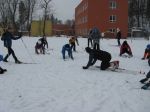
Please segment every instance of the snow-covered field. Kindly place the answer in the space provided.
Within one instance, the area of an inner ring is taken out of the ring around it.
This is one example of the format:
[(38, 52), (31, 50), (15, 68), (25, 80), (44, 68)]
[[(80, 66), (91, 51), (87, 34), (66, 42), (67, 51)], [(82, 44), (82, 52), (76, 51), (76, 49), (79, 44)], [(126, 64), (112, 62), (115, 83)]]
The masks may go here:
[[(35, 62), (38, 64), (15, 64), (12, 55), (9, 59), (10, 63), (5, 63), (1, 62), (1, 66), (9, 71), (4, 74), (0, 76), (0, 112), (150, 112), (150, 90), (143, 90), (139, 89), (142, 85), (138, 81), (146, 76), (140, 74), (136, 75), (123, 73), (119, 73), (107, 71), (102, 71), (97, 68), (93, 66), (86, 70), (82, 70), (82, 66), (86, 65), (88, 60), (88, 54), (83, 50), (87, 45), (87, 40), (83, 38), (79, 38), (79, 46), (77, 46), (77, 52), (73, 52), (74, 60), (68, 59), (65, 62), (62, 58), (61, 49), (64, 44), (68, 43), (68, 38), (62, 37), (56, 37), (48, 38), (49, 48), (54, 50), (50, 50), (50, 55), (36, 55), (34, 51), (34, 47), (36, 42), (37, 42), (38, 38), (23, 37), (23, 40), (26, 46), (26, 48), (21, 40), (13, 41), (13, 47), (17, 57), (24, 62)], [(150, 42), (143, 39), (133, 40), (132, 44), (130, 39), (128, 42), (131, 46), (133, 53), (134, 57), (130, 58), (125, 58), (119, 57), (119, 47), (116, 46), (118, 41), (114, 40), (105, 40), (101, 40), (101, 49), (110, 52), (112, 55), (112, 60), (120, 60), (120, 67), (138, 71), (141, 70), (147, 73), (149, 70), (147, 60), (141, 60), (144, 52), (145, 46)], [(3, 46), (2, 40), (0, 43), (0, 53), (4, 55), (6, 54), (6, 50)], [(100, 65), (100, 61), (97, 61), (96, 65)]]

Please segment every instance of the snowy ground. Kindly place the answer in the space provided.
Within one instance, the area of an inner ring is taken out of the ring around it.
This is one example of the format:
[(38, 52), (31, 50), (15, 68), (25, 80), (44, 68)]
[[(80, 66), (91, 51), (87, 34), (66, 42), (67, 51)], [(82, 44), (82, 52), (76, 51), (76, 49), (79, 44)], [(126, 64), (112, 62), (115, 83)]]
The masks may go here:
[[(64, 44), (68, 42), (68, 38), (58, 37), (48, 38), (49, 48), (52, 48), (54, 50), (50, 50), (50, 55), (36, 55), (34, 52), (34, 47), (36, 42), (39, 38), (34, 38), (24, 37), (23, 40), (26, 45), (27, 50), (21, 40), (13, 41), (13, 47), (17, 56), (21, 61), (26, 62), (36, 62), (39, 64), (15, 64), (11, 56), (9, 59), (10, 63), (2, 63), (1, 61), (1, 66), (8, 69), (8, 72), (0, 76), (0, 112), (150, 112), (150, 91), (138, 89), (143, 85), (138, 81), (146, 76), (140, 74), (136, 75), (123, 73), (119, 73), (107, 71), (100, 71), (99, 68), (91, 67), (87, 70), (83, 70), (82, 66), (86, 65), (88, 60), (88, 54), (83, 50), (87, 45), (87, 40), (79, 37), (79, 42), (80, 46), (77, 46), (77, 52), (73, 52), (74, 58), (74, 62), (70, 59), (63, 61), (61, 53), (61, 49)], [(116, 46), (117, 42), (116, 40), (107, 40), (103, 39), (105, 40), (101, 40), (101, 49), (110, 52), (112, 55), (112, 60), (120, 60), (120, 67), (129, 69), (134, 70), (141, 70), (147, 72), (149, 71), (149, 67), (146, 60), (141, 60), (145, 47), (149, 42), (145, 40), (133, 40), (132, 44), (130, 39), (128, 41), (131, 46), (133, 52), (134, 58), (122, 58), (118, 56), (119, 52), (119, 48)], [(5, 55), (6, 54), (6, 50), (3, 46), (2, 40), (0, 46), (1, 53)], [(97, 62), (96, 65), (100, 65), (100, 62)]]

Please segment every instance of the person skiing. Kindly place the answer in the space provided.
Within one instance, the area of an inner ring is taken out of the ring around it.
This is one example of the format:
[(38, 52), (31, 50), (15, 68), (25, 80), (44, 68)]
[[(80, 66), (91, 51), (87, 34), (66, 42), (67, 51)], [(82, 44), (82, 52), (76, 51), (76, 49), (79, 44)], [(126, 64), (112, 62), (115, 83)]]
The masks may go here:
[[(48, 43), (45, 36), (44, 36), (38, 40), (35, 46), (35, 53), (37, 54), (42, 53), (40, 54), (45, 54), (45, 48), (46, 50), (45, 46), (46, 46), (48, 50)], [(40, 50), (40, 52), (37, 51)]]
[[(8, 70), (2, 68), (1, 66), (0, 69), (0, 74), (2, 74)], [(3, 61), (3, 57), (4, 56), (0, 55), (0, 61)]]
[(64, 46), (63, 44), (62, 50), (62, 54), (64, 61), (66, 59), (65, 55), (66, 51), (68, 52), (68, 56), (73, 60), (74, 59), (72, 53), (72, 49), (70, 45), (69, 44), (65, 44)]
[(149, 71), (146, 76), (147, 77), (139, 81), (143, 84), (144, 84), (146, 85), (143, 86), (140, 88), (142, 89), (147, 89), (150, 85), (150, 80), (148, 83), (145, 84), (145, 81), (146, 83), (150, 78), (150, 71)]
[(119, 46), (121, 45), (120, 41), (121, 37), (121, 31), (118, 27), (117, 30), (116, 38), (118, 43), (118, 47)]
[(93, 49), (98, 50), (100, 50), (100, 45), (99, 44), (101, 36), (100, 32), (98, 28), (94, 27), (91, 32), (90, 34), (92, 38), (93, 42), (93, 47), (94, 45)]
[(76, 51), (76, 42), (78, 46), (79, 45), (78, 40), (76, 36), (72, 36), (69, 40), (69, 44), (71, 45), (71, 49), (73, 49), (73, 51), (77, 52)]
[(121, 56), (125, 53), (126, 53), (130, 56), (132, 57), (133, 56), (132, 53), (131, 49), (128, 43), (126, 42), (128, 41), (124, 41), (120, 48), (120, 56)]
[(90, 47), (90, 43), (92, 48), (93, 46), (92, 37), (91, 36), (92, 32), (91, 28), (89, 31), (88, 38), (88, 47)]
[(105, 70), (110, 67), (114, 67), (112, 68), (115, 69), (119, 67), (119, 63), (118, 60), (116, 64), (116, 62), (111, 62), (113, 63), (110, 62), (111, 58), (111, 54), (105, 51), (92, 49), (88, 47), (85, 48), (86, 51), (89, 55), (89, 60), (86, 66), (83, 66), (83, 69), (87, 69), (91, 66), (93, 66), (96, 62), (98, 60), (102, 61), (100, 67), (101, 70)]
[(22, 37), (21, 32), (19, 36), (15, 37), (12, 35), (11, 30), (12, 30), (9, 26), (2, 35), (2, 38), (1, 39), (4, 43), (4, 47), (6, 47), (8, 51), (8, 53), (4, 58), (3, 60), (4, 62), (8, 62), (7, 59), (12, 53), (12, 55), (15, 61), (15, 63), (19, 64), (22, 63), (22, 62), (18, 60), (13, 49), (12, 48), (12, 40), (16, 40), (21, 38)]
[(146, 47), (143, 58), (142, 59), (142, 60), (149, 59), (150, 57), (150, 45), (149, 43)]

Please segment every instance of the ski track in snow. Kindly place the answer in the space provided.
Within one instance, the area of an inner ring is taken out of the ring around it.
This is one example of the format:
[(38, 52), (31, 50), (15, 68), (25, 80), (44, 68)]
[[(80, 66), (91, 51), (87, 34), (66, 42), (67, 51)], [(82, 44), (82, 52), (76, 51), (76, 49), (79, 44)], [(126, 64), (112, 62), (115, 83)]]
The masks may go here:
[[(48, 38), (49, 47), (54, 50), (50, 50), (50, 55), (36, 55), (34, 52), (34, 47), (36, 42), (39, 38), (34, 38), (24, 37), (23, 40), (27, 46), (27, 50), (22, 44), (21, 40), (13, 41), (13, 47), (17, 57), (24, 62), (33, 62), (32, 57), (37, 64), (17, 64), (13, 63), (12, 57), (9, 58), (10, 63), (2, 63), (1, 61), (1, 66), (8, 69), (8, 72), (0, 76), (0, 112), (149, 112), (150, 108), (149, 106), (150, 90), (145, 91), (140, 89), (133, 89), (135, 88), (139, 88), (143, 85), (138, 82), (140, 79), (146, 77), (143, 75), (136, 75), (123, 73), (119, 73), (108, 71), (102, 71), (97, 68), (93, 66), (86, 70), (82, 70), (82, 66), (86, 65), (88, 60), (88, 54), (83, 50), (87, 45), (87, 40), (83, 38), (79, 38), (79, 46), (77, 46), (77, 52), (73, 52), (74, 60), (68, 59), (65, 62), (62, 58), (61, 52), (62, 46), (68, 42), (68, 38), (61, 37), (61, 38), (58, 37)], [(103, 39), (101, 42), (101, 49), (108, 51), (112, 54), (112, 60), (119, 60), (122, 68), (137, 70), (143, 70), (147, 73), (149, 71), (149, 67), (146, 60), (141, 60), (146, 44), (149, 42), (145, 40), (135, 40), (131, 43), (130, 39), (128, 41), (131, 46), (134, 56), (131, 58), (123, 58), (118, 56), (119, 52), (119, 47), (109, 46), (114, 45), (118, 42), (112, 39), (108, 40)], [(0, 42), (1, 53), (6, 54), (6, 51), (3, 46), (3, 42)], [(100, 61), (95, 64), (100, 66)]]

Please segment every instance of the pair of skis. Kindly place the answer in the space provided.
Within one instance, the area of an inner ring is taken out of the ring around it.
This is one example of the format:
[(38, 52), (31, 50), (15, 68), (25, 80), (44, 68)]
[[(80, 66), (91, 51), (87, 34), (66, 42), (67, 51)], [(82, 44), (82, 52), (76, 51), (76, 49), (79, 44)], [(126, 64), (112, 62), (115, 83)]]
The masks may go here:
[(138, 74), (145, 75), (146, 73), (144, 71), (140, 70), (139, 71), (126, 69), (122, 68), (118, 67), (120, 68), (116, 68), (115, 70), (111, 70), (110, 68), (111, 71), (116, 72), (124, 73), (136, 75)]

